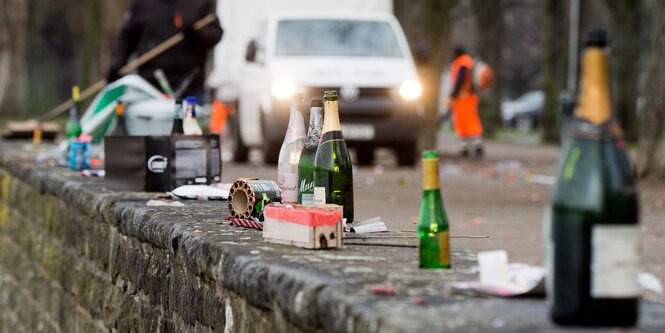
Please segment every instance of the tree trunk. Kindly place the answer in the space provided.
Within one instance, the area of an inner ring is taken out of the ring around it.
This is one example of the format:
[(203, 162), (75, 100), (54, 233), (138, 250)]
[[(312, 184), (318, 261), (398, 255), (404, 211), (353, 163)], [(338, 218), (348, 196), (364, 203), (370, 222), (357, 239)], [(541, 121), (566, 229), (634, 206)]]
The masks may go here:
[(479, 107), (479, 111), (483, 125), (484, 134), (489, 137), (494, 136), (496, 129), (501, 126), (502, 122), (500, 105), (501, 101), (502, 76), (502, 56), (501, 49), (503, 45), (503, 37), (504, 25), (502, 0), (487, 1), (483, 0), (472, 0), (471, 3), (476, 16), (476, 21), (478, 29), (478, 43), (477, 47), (478, 53), (481, 59), (493, 68), (495, 76), (493, 84), (488, 94), (481, 94), (481, 103)]
[(546, 142), (558, 142), (559, 138), (559, 124), (557, 114), (558, 99), (561, 91), (565, 85), (567, 45), (568, 38), (567, 37), (567, 9), (563, 1), (555, 0), (547, 0), (545, 3), (545, 33), (543, 50), (544, 60), (543, 72), (544, 78), (544, 82), (545, 102), (541, 117), (542, 131), (542, 139)]
[(0, 0), (0, 115), (23, 116), (25, 112), (23, 104), (23, 76), (26, 36), (25, 29), (26, 31), (27, 8), (25, 0)]
[(420, 145), (422, 149), (436, 149), (436, 119), (438, 107), (438, 97), (442, 72), (449, 60), (450, 49), (449, 44), (451, 28), (451, 18), (450, 13), (456, 1), (452, 0), (423, 0), (419, 1), (399, 0), (394, 0), (396, 14), (405, 30), (412, 47), (426, 45), (427, 60), (418, 62), (418, 70), (423, 91), (422, 98), (425, 110)]
[(638, 88), (640, 45), (641, 18), (642, 0), (605, 0), (612, 15), (613, 21), (613, 32), (611, 44), (612, 49), (613, 101), (615, 112), (625, 131), (625, 137), (627, 141), (636, 142), (638, 138), (638, 128), (636, 106), (638, 94)]
[(665, 86), (665, 41), (665, 1), (656, 1), (652, 16), (650, 42), (650, 53), (647, 65), (647, 77), (645, 93), (645, 104), (641, 111), (640, 148), (638, 163), (638, 175), (643, 176), (651, 174), (656, 174), (662, 177), (665, 176), (665, 141), (663, 137), (665, 126), (665, 94), (662, 93)]

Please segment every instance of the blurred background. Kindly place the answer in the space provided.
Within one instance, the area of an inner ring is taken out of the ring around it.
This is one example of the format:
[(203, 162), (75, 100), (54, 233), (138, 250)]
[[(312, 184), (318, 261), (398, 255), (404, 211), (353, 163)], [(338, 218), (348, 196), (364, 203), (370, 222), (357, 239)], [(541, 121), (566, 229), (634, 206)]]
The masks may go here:
[[(442, 112), (440, 90), (441, 78), (452, 60), (452, 45), (464, 45), (470, 55), (483, 60), (495, 70), (494, 83), (489, 91), (482, 94), (480, 113), (486, 136), (490, 138), (505, 131), (524, 132), (537, 137), (540, 142), (557, 144), (559, 140), (557, 105), (562, 92), (574, 96), (577, 82), (577, 57), (584, 33), (593, 28), (606, 28), (611, 39), (611, 66), (614, 109), (624, 128), (626, 139), (639, 156), (638, 169), (641, 175), (663, 173), (663, 159), (658, 157), (663, 130), (663, 102), (659, 95), (662, 91), (663, 64), (663, 3), (653, 0), (499, 0), (493, 1), (471, 0), (393, 0), (393, 10), (405, 33), (413, 55), (423, 89), (424, 123), (420, 134), (422, 147), (433, 145), (438, 128), (431, 123)], [(109, 66), (111, 49), (131, 0), (0, 0), (0, 116), (1, 120), (33, 118), (43, 114), (69, 97), (72, 85), (76, 84), (85, 87), (105, 77)]]

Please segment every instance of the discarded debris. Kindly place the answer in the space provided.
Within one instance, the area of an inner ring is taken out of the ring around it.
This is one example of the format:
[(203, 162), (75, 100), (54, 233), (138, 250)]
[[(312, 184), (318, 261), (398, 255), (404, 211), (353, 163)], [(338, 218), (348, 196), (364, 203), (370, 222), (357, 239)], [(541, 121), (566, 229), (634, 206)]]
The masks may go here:
[(638, 275), (638, 283), (643, 290), (648, 290), (659, 294), (663, 294), (663, 288), (661, 283), (659, 279), (654, 275), (650, 273), (646, 272), (640, 272)]
[(344, 207), (336, 205), (317, 206), (309, 205), (288, 205), (270, 204), (265, 209), (265, 216), (263, 237), (265, 242), (281, 244), (313, 249), (341, 248), (343, 244), (342, 213)]
[(212, 186), (208, 185), (185, 185), (177, 188), (172, 191), (174, 195), (180, 198), (187, 199), (210, 200), (227, 200), (229, 195), (229, 191)]
[(412, 304), (417, 305), (427, 305), (427, 301), (425, 299), (417, 297), (413, 297), (411, 301), (412, 301)]
[(544, 296), (544, 284), (545, 270), (543, 267), (527, 265), (519, 263), (513, 264), (508, 264), (507, 253), (503, 250), (498, 250), (494, 251), (478, 252), (478, 258), (480, 277), (480, 281), (473, 281), (457, 282), (453, 283), (453, 287), (459, 289), (473, 290), (484, 293), (493, 295), (506, 297), (527, 295), (534, 296)]
[(525, 180), (532, 183), (536, 184), (547, 185), (552, 185), (556, 182), (556, 177), (552, 176), (542, 175), (537, 174), (533, 175), (534, 174), (528, 174), (525, 176)]
[(373, 292), (375, 295), (394, 296), (396, 293), (393, 282), (390, 280), (386, 280), (383, 285), (378, 285), (373, 287)]
[(252, 217), (251, 219), (247, 219), (228, 217), (227, 220), (231, 222), (232, 222), (233, 225), (243, 227), (261, 230), (263, 230), (263, 222), (260, 221), (256, 218)]
[(350, 232), (361, 234), (364, 233), (387, 232), (388, 230), (385, 224), (380, 217), (374, 217), (360, 222), (354, 223), (353, 227), (350, 228)]
[(147, 202), (146, 201), (146, 206), (162, 206), (181, 207), (185, 205), (181, 202), (179, 201), (163, 200), (158, 200), (152, 199)]
[(264, 207), (269, 204), (275, 202), (282, 202), (282, 192), (275, 182), (271, 180), (239, 179), (233, 183), (228, 195), (228, 205), (232, 217), (242, 219), (247, 219), (254, 217), (259, 220), (263, 220)]
[(98, 170), (94, 169), (96, 170), (83, 170), (81, 171), (81, 175), (85, 177), (93, 177), (104, 178), (105, 176), (105, 170)]

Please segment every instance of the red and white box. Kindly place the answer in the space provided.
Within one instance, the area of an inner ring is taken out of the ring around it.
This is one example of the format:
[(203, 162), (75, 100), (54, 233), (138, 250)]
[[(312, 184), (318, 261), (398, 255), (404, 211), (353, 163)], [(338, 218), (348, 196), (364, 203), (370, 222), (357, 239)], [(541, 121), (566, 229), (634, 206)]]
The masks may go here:
[(264, 241), (271, 243), (281, 244), (313, 249), (339, 248), (343, 247), (342, 207), (335, 205), (316, 206), (304, 205), (280, 205), (272, 204), (265, 207), (263, 234)]

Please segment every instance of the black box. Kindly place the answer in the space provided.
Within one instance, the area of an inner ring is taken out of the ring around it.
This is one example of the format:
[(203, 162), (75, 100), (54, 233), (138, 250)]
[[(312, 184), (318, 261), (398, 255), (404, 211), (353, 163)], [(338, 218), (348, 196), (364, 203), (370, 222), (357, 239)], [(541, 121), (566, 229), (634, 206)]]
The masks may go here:
[(169, 191), (181, 185), (194, 184), (209, 184), (213, 182), (219, 182), (221, 178), (221, 164), (220, 139), (218, 135), (198, 135), (194, 136), (179, 135), (175, 136), (108, 136), (104, 138), (105, 166), (105, 182), (108, 187), (115, 190), (146, 191)]

